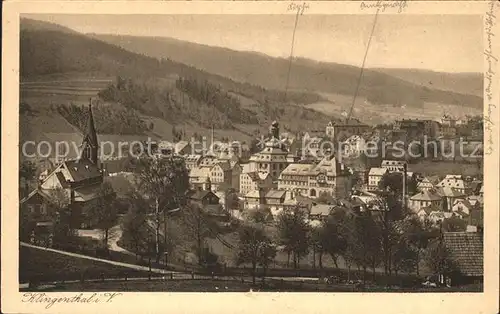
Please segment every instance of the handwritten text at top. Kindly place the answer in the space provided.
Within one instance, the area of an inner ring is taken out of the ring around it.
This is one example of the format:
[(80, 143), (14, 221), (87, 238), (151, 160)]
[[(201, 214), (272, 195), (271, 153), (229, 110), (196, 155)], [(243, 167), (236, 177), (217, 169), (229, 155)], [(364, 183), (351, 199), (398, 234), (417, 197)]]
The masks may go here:
[(405, 0), (401, 0), (403, 1), (386, 1), (366, 2), (362, 1), (360, 5), (360, 9), (362, 10), (369, 9), (376, 9), (377, 11), (384, 12), (388, 9), (397, 8), (397, 12), (400, 13), (407, 7), (407, 1)]
[(486, 104), (487, 112), (484, 117), (484, 127), (486, 132), (485, 137), (485, 146), (486, 148), (484, 153), (488, 155), (492, 153), (494, 144), (493, 137), (493, 129), (494, 123), (492, 120), (492, 114), (496, 106), (493, 101), (493, 93), (492, 86), (496, 73), (493, 69), (498, 60), (494, 51), (492, 42), (495, 35), (493, 31), (496, 20), (495, 9), (498, 4), (497, 1), (491, 1), (488, 6), (488, 10), (485, 17), (485, 29), (487, 40), (485, 47), (484, 53), (486, 57), (487, 65), (488, 66), (484, 76), (486, 80), (485, 88), (486, 98)]
[(304, 15), (302, 14), (306, 11), (305, 10), (310, 8), (308, 4), (304, 2), (302, 3), (293, 3), (293, 2), (289, 4), (287, 8), (287, 11), (294, 11), (299, 13), (297, 14)]

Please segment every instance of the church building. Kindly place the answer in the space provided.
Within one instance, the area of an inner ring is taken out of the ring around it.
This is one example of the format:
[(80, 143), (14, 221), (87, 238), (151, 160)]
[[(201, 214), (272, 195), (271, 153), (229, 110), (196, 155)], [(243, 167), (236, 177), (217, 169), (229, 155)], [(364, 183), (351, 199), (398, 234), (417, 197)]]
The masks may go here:
[(85, 217), (85, 206), (91, 203), (98, 198), (103, 182), (103, 171), (99, 164), (98, 153), (99, 145), (93, 118), (91, 105), (89, 105), (89, 114), (87, 126), (81, 146), (79, 157), (77, 159), (64, 161), (49, 172), (39, 183), (36, 189), (21, 201), (21, 209), (24, 214), (31, 214), (38, 220), (48, 222), (53, 215), (48, 208), (53, 208), (52, 204), (64, 204), (70, 207), (73, 227), (78, 228), (90, 227), (92, 223), (90, 217)]

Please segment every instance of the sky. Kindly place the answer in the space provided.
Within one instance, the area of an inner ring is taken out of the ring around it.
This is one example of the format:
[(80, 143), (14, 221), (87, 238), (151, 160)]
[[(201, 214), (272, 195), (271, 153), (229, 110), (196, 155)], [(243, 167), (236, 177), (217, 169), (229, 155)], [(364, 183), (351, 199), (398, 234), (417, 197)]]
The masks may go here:
[[(169, 37), (192, 42), (238, 50), (259, 52), (276, 57), (286, 57), (290, 56), (295, 19), (295, 15), (100, 15), (79, 15), (71, 14), (43, 15), (24, 15), (22, 16), (35, 19), (59, 24), (83, 33), (116, 34), (124, 35)], [(481, 15), (413, 15), (395, 14), (378, 16), (365, 64), (366, 68), (413, 68), (447, 72), (483, 72), (483, 23)], [(374, 21), (375, 15), (304, 15), (298, 17), (293, 56), (304, 57), (316, 60), (361, 66)]]

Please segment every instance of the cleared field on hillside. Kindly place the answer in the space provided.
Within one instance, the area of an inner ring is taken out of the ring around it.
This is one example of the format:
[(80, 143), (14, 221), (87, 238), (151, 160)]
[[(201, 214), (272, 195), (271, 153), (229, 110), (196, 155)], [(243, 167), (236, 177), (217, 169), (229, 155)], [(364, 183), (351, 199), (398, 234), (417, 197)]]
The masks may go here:
[[(366, 123), (373, 124), (392, 122), (396, 119), (408, 118), (431, 119), (439, 119), (445, 113), (451, 114), (458, 117), (462, 117), (468, 114), (475, 115), (482, 114), (480, 109), (462, 106), (448, 104), (426, 103), (420, 107), (412, 107), (410, 103), (405, 106), (387, 105), (378, 105), (370, 103), (363, 97), (358, 97), (353, 110), (352, 117), (357, 118)], [(322, 93), (321, 95), (327, 98), (330, 102), (319, 102), (305, 106), (307, 107), (331, 115), (338, 115), (344, 112), (349, 112), (354, 97), (337, 94), (330, 94)]]
[(92, 78), (85, 78), (84, 73), (77, 77), (77, 74), (69, 74), (67, 75), (58, 75), (35, 78), (28, 81), (22, 81), (20, 84), (20, 102), (24, 102), (35, 107), (47, 107), (51, 105), (67, 104), (71, 103), (78, 104), (88, 104), (89, 97), (96, 97), (100, 91), (114, 81), (110, 77)]

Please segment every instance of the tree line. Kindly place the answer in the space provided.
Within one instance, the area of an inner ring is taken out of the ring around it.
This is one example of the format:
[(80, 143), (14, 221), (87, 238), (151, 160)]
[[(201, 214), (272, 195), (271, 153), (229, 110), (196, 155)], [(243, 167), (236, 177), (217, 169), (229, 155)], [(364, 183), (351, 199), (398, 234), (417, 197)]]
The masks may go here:
[[(138, 115), (135, 110), (116, 106), (98, 105), (92, 107), (95, 124), (97, 132), (103, 134), (120, 134), (124, 135), (131, 134), (142, 134), (149, 129), (146, 124)], [(74, 104), (64, 105), (60, 104), (54, 109), (71, 124), (75, 126), (83, 132), (86, 130), (89, 116), (88, 109), (86, 106), (81, 106)]]

